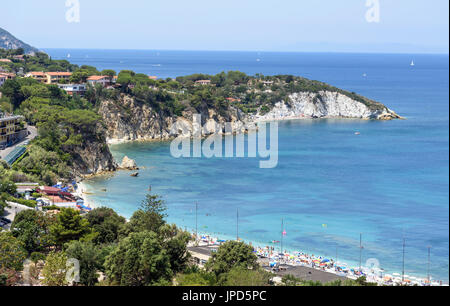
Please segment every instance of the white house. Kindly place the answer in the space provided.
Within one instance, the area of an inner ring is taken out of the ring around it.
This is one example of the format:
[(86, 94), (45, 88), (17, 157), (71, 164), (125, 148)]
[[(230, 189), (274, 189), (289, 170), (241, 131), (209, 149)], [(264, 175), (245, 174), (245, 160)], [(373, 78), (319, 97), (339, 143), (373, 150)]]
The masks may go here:
[(64, 90), (70, 95), (78, 94), (78, 95), (82, 96), (85, 94), (86, 90), (86, 85), (82, 84), (58, 84), (58, 87), (63, 90)]
[(108, 76), (104, 76), (92, 75), (94, 76), (90, 76), (87, 80), (87, 83), (92, 85), (93, 86), (97, 85), (95, 84), (100, 84), (104, 87), (106, 87), (111, 84), (111, 78)]

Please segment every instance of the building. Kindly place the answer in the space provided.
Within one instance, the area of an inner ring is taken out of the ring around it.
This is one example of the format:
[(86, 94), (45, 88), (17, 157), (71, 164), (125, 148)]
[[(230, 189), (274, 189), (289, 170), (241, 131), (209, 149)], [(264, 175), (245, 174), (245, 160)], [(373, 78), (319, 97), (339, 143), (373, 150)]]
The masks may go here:
[(13, 59), (17, 60), (24, 61), (24, 56), (26, 55), (15, 55), (14, 54)]
[(6, 59), (2, 58), (0, 59), (0, 63), (10, 63), (13, 62), (9, 59)]
[(13, 79), (17, 76), (14, 73), (0, 72), (0, 86), (2, 86), (6, 80), (11, 79)]
[(58, 87), (63, 90), (67, 92), (69, 95), (73, 95), (76, 94), (83, 97), (86, 91), (86, 85), (82, 84), (58, 84)]
[(42, 83), (51, 84), (56, 84), (64, 82), (68, 82), (72, 74), (73, 73), (67, 72), (30, 72), (25, 75), (25, 77), (30, 77)]
[(25, 138), (28, 134), (24, 120), (24, 116), (5, 116), (0, 112), (0, 149), (3, 149)]
[(42, 83), (47, 83), (47, 77), (45, 73), (43, 72), (30, 72), (26, 74), (25, 77), (30, 77)]
[(48, 72), (46, 73), (47, 79), (47, 84), (55, 84), (62, 83), (62, 81), (67, 82), (68, 82), (73, 73), (70, 72)]
[(16, 191), (18, 194), (25, 195), (25, 199), (28, 200), (29, 200), (31, 196), (35, 189), (39, 187), (39, 185), (38, 183), (34, 183), (28, 182), (30, 183), (16, 183), (17, 190)]
[(112, 84), (112, 82), (111, 77), (108, 76), (94, 75), (92, 76), (91, 76), (87, 79), (87, 83), (92, 85), (93, 86), (97, 85), (95, 84), (100, 84), (104, 87), (106, 87)]
[(272, 81), (261, 81), (262, 84), (268, 86), (272, 85), (275, 83)]
[(149, 79), (153, 80), (157, 80), (158, 79), (157, 76), (149, 76)]
[(67, 207), (76, 208), (77, 206), (77, 201), (74, 196), (70, 193), (61, 189), (54, 187), (45, 186), (41, 186), (36, 189), (36, 192), (43, 194), (50, 200), (51, 204), (51, 205), (55, 205), (61, 207)]
[(241, 102), (241, 99), (239, 99), (230, 97), (225, 99), (230, 103), (237, 102)]
[(211, 83), (211, 81), (209, 80), (199, 80), (195, 82), (196, 84), (201, 85), (210, 85)]

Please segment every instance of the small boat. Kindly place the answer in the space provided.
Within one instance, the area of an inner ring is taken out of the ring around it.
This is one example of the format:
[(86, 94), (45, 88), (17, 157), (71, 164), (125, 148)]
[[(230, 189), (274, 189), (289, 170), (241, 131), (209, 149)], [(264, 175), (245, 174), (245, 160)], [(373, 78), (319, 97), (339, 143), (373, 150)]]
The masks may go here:
[(361, 133), (359, 132), (355, 132), (355, 135), (361, 135)]
[(411, 66), (415, 66), (414, 60), (413, 59), (410, 65)]
[(137, 172), (130, 175), (130, 176), (134, 177), (138, 177), (139, 175), (139, 173)]
[(71, 58), (71, 54), (69, 54), (71, 53), (67, 54), (67, 58)]

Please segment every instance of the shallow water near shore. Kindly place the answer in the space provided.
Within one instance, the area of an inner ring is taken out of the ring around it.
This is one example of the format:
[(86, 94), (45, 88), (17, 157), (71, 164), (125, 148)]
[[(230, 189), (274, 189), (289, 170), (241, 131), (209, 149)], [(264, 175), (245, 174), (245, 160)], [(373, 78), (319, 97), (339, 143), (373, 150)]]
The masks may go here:
[[(103, 68), (118, 68), (112, 65), (120, 59), (127, 64), (127, 68), (152, 75), (173, 76), (196, 72), (215, 73), (225, 69), (238, 69), (251, 74), (258, 72), (269, 74), (289, 73), (323, 81), (356, 92), (383, 103), (408, 119), (404, 121), (320, 120), (296, 120), (279, 122), (279, 163), (275, 169), (259, 169), (259, 159), (247, 158), (177, 159), (170, 156), (170, 142), (133, 143), (112, 145), (111, 150), (118, 161), (126, 155), (135, 160), (142, 169), (138, 178), (130, 177), (130, 172), (120, 171), (112, 176), (94, 178), (84, 182), (89, 201), (112, 208), (128, 218), (138, 208), (151, 184), (153, 192), (163, 196), (168, 205), (169, 221), (191, 230), (195, 228), (195, 202), (199, 203), (198, 226), (200, 232), (210, 233), (222, 238), (236, 238), (236, 210), (239, 209), (239, 235), (242, 239), (268, 246), (270, 241), (281, 239), (281, 221), (283, 217), (287, 235), (283, 238), (285, 248), (335, 258), (337, 250), (339, 260), (358, 266), (360, 232), (363, 238), (362, 262), (375, 257), (386, 271), (399, 272), (402, 268), (402, 239), (406, 238), (405, 274), (427, 276), (427, 247), (431, 246), (431, 274), (433, 278), (448, 281), (449, 263), (449, 215), (448, 60), (448, 56), (426, 55), (260, 53), (219, 52), (201, 53), (160, 51), (158, 66), (154, 67), (144, 63), (152, 63), (154, 58), (144, 56), (144, 51), (59, 50), (54, 54), (49, 49), (51, 56), (71, 53), (71, 61), (99, 66)], [(89, 54), (88, 62), (83, 62), (84, 54)], [(415, 67), (408, 66), (413, 58), (416, 63)]]

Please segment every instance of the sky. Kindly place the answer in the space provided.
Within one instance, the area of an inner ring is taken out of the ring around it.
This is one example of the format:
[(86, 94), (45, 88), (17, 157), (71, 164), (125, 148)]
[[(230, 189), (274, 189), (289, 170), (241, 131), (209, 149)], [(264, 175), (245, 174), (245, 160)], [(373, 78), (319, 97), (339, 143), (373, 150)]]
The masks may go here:
[(449, 0), (235, 0), (126, 0), (0, 0), (0, 27), (10, 32), (23, 41), (39, 48), (143, 49), (164, 50), (228, 50), (310, 52), (374, 52), (397, 53), (449, 53)]

